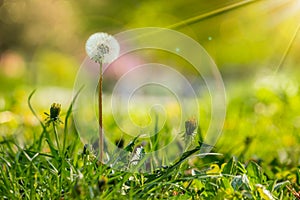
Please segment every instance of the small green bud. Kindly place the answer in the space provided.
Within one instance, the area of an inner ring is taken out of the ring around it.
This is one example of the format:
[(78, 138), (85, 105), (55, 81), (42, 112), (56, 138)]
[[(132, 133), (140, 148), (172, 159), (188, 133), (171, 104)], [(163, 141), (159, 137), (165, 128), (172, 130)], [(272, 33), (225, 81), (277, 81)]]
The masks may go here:
[(54, 120), (58, 119), (61, 109), (61, 104), (55, 103), (54, 102), (51, 106), (50, 111), (50, 119)]
[(195, 128), (196, 130), (197, 124), (197, 123), (195, 119), (193, 118), (191, 119), (186, 121), (185, 124), (186, 134), (189, 135), (193, 135)]
[(57, 123), (64, 123), (60, 120), (59, 116), (61, 109), (61, 104), (55, 103), (53, 103), (50, 108), (50, 114), (49, 114), (45, 112), (43, 113), (48, 116), (45, 120), (46, 122), (46, 126), (49, 126), (52, 122)]

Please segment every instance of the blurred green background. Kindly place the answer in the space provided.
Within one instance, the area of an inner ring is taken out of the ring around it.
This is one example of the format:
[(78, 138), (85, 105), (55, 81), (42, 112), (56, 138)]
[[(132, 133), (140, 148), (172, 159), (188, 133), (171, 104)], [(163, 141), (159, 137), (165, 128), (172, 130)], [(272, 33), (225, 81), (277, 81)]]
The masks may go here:
[[(240, 108), (230, 107), (229, 118), (225, 125), (225, 129), (236, 133), (237, 127), (241, 131), (254, 125), (248, 121), (255, 120), (260, 113), (264, 118), (277, 109), (267, 104), (259, 104), (248, 97), (249, 81), (261, 77), (254, 85), (258, 92), (258, 99), (261, 97), (263, 102), (272, 97), (271, 93), (262, 97), (263, 92), (257, 84), (260, 80), (268, 83), (266, 87), (272, 87), (276, 84), (291, 84), (296, 90), (292, 95), (298, 94), (297, 78), (300, 60), (300, 35), (298, 34), (300, 14), (300, 0), (276, 0), (254, 1), (220, 0), (209, 1), (205, 0), (183, 0), (164, 1), (146, 0), (142, 1), (132, 0), (119, 1), (115, 0), (22, 0), (0, 0), (0, 133), (19, 133), (20, 123), (23, 128), (28, 126), (33, 127), (37, 126), (38, 122), (32, 115), (27, 105), (27, 97), (34, 88), (39, 89), (33, 99), (33, 103), (42, 117), (45, 110), (38, 108), (48, 108), (52, 102), (60, 102), (63, 108), (67, 108), (70, 102), (73, 86), (77, 71), (86, 56), (84, 47), (87, 39), (94, 32), (106, 32), (113, 34), (130, 29), (152, 26), (170, 28), (183, 33), (199, 42), (207, 51), (216, 63), (222, 75), (228, 90), (228, 100), (234, 99), (237, 93), (244, 95), (249, 102), (245, 102), (243, 98), (235, 101), (245, 106), (247, 112), (248, 105), (252, 113), (245, 120), (251, 124), (238, 126), (234, 120), (243, 119), (239, 117)], [(268, 79), (269, 75), (276, 72), (282, 74), (279, 79)], [(299, 111), (292, 116), (299, 130)], [(280, 103), (280, 112), (286, 113)], [(294, 141), (291, 136), (288, 141)], [(261, 123), (267, 123), (262, 119)], [(287, 142), (286, 146), (291, 144)]]
[(295, 39), (290, 47), (283, 66), (292, 70), (297, 70), (300, 59), (297, 53), (300, 49), (299, 36), (294, 37), (298, 27), (300, 14), (300, 3), (296, 0), (279, 0), (255, 1), (217, 0), (209, 2), (204, 0), (196, 1), (189, 0), (185, 1), (177, 0), (171, 2), (155, 1), (119, 1), (113, 0), (109, 1), (83, 0), (74, 1), (48, 0), (43, 1), (35, 0), (0, 0), (0, 26), (1, 84), (0, 88), (1, 92), (11, 91), (21, 84), (49, 85), (63, 87), (71, 87), (77, 69), (85, 56), (84, 45), (88, 36), (95, 32), (106, 32), (113, 34), (130, 29), (151, 26), (172, 28), (191, 37), (203, 45), (218, 66), (224, 76), (240, 77), (240, 75), (248, 75), (259, 69), (266, 68), (273, 70), (277, 68), (292, 39)]

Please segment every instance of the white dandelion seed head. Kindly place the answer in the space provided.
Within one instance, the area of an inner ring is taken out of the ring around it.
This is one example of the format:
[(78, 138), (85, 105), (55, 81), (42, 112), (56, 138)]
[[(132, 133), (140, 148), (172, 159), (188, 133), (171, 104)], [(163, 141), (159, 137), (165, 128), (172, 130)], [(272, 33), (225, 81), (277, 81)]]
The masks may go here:
[(86, 52), (89, 57), (89, 58), (98, 63), (102, 63), (102, 64), (106, 63), (110, 63), (114, 60), (119, 56), (120, 47), (118, 41), (112, 36), (106, 33), (96, 33), (91, 35), (88, 39), (86, 43)]

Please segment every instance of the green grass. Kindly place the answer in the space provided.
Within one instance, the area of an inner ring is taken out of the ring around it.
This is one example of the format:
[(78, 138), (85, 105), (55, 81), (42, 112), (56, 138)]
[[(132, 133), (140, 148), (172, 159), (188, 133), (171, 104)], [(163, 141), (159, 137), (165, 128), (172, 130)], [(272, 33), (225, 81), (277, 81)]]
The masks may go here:
[[(173, 162), (165, 166), (156, 167), (150, 172), (145, 173), (133, 172), (126, 170), (132, 163), (131, 158), (123, 159), (119, 165), (118, 169), (99, 163), (96, 156), (97, 152), (88, 145), (83, 144), (79, 135), (74, 127), (72, 116), (72, 103), (77, 100), (75, 97), (69, 108), (64, 111), (65, 115), (60, 117), (64, 124), (51, 123), (47, 127), (45, 121), (39, 120), (39, 127), (26, 128), (24, 134), (30, 135), (25, 144), (21, 143), (14, 134), (2, 135), (0, 143), (0, 193), (1, 199), (296, 199), (291, 190), (300, 191), (299, 150), (298, 146), (300, 139), (299, 134), (300, 99), (299, 82), (294, 82), (290, 88), (286, 86), (287, 75), (283, 77), (276, 77), (276, 84), (269, 80), (270, 85), (260, 84), (245, 83), (248, 89), (228, 86), (228, 102), (226, 119), (222, 136), (212, 151), (213, 155), (197, 156), (202, 145), (200, 137), (194, 137), (193, 146), (189, 148)], [(123, 150), (132, 156), (134, 149), (144, 141), (138, 137), (134, 138), (126, 138)], [(199, 136), (201, 130), (205, 130), (208, 125), (208, 119), (200, 119), (200, 125), (197, 131)], [(44, 111), (35, 111), (31, 102), (32, 92), (28, 100), (29, 107), (35, 116), (40, 119), (39, 113)], [(157, 137), (151, 137), (153, 148), (158, 148)], [(143, 156), (139, 157), (137, 166), (143, 166)], [(111, 157), (110, 163), (122, 155)], [(203, 108), (200, 113), (204, 115), (208, 111)], [(145, 149), (146, 153), (151, 150), (150, 146)], [(56, 130), (58, 137), (54, 136)], [(170, 131), (169, 128), (162, 131)], [(205, 131), (200, 134), (205, 135)]]

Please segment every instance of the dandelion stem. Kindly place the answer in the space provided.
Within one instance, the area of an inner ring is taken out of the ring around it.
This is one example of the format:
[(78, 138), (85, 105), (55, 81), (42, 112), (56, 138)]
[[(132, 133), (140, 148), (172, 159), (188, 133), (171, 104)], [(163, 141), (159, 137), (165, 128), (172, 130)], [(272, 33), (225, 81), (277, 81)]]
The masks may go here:
[(58, 136), (56, 125), (54, 121), (52, 123), (55, 137), (57, 145), (58, 151), (60, 151), (60, 146)]
[(98, 100), (99, 118), (99, 149), (100, 153), (99, 157), (99, 161), (102, 162), (103, 156), (103, 150), (104, 152), (103, 143), (103, 133), (102, 116), (102, 81), (103, 77), (102, 70), (102, 62), (100, 62), (100, 74), (98, 86), (99, 88), (98, 96)]

